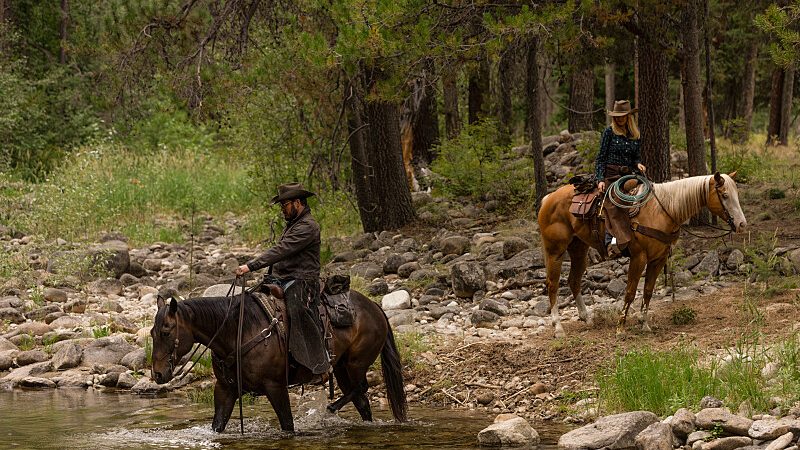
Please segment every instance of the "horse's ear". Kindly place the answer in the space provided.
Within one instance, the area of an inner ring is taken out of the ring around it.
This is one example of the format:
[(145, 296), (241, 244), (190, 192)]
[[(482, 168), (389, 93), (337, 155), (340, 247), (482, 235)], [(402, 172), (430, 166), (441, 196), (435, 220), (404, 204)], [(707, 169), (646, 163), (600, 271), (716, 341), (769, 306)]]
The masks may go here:
[(157, 306), (158, 310), (161, 310), (165, 305), (165, 300), (161, 295), (157, 295)]
[(170, 314), (175, 314), (177, 311), (178, 304), (176, 299), (173, 297), (172, 296), (171, 301), (169, 306), (169, 310)]
[(718, 186), (722, 186), (724, 183), (724, 179), (719, 172), (716, 172), (714, 175), (714, 179), (717, 185)]
[(737, 171), (733, 171), (733, 172), (728, 174), (730, 178), (735, 180), (736, 174), (737, 176)]

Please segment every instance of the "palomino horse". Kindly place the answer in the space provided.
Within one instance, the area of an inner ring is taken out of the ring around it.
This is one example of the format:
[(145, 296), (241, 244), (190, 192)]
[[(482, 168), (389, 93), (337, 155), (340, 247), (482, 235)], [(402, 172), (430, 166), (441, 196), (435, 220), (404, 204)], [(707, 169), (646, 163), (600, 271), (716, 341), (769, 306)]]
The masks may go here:
[[(158, 308), (151, 334), (153, 339), (152, 368), (155, 381), (160, 384), (172, 380), (175, 366), (196, 343), (208, 346), (212, 353), (213, 370), (215, 375), (213, 431), (223, 432), (238, 396), (235, 358), (238, 323), (239, 305), (243, 296), (237, 294), (234, 298), (224, 297), (196, 298), (178, 302), (173, 298), (169, 304), (159, 297)], [(406, 402), (400, 358), (388, 320), (379, 306), (360, 293), (351, 290), (350, 297), (354, 311), (354, 324), (348, 328), (333, 328), (334, 375), (344, 396), (328, 407), (329, 412), (336, 412), (351, 400), (364, 421), (372, 421), (372, 415), (367, 393), (368, 385), (366, 375), (369, 367), (379, 355), (389, 405), (396, 420), (406, 421)], [(279, 332), (250, 294), (245, 294), (245, 307), (241, 341), (242, 345), (241, 372), (242, 391), (266, 395), (278, 418), (282, 431), (293, 431), (294, 427), (289, 398), (288, 385), (310, 382), (312, 374), (306, 369), (290, 372), (288, 368), (287, 343), (280, 338)], [(247, 342), (260, 342), (245, 352)]]
[[(632, 227), (639, 227), (628, 246), (631, 255), (629, 266), (624, 308), (618, 323), (618, 332), (623, 331), (629, 308), (634, 299), (639, 279), (645, 270), (645, 281), (642, 306), (643, 330), (648, 331), (647, 313), (657, 278), (666, 263), (671, 245), (677, 237), (681, 225), (706, 207), (715, 215), (722, 218), (737, 232), (742, 232), (747, 224), (740, 206), (734, 177), (736, 172), (729, 175), (697, 176), (675, 181), (653, 185), (655, 198), (645, 204), (635, 218), (631, 219)], [(551, 315), (556, 337), (566, 336), (560, 321), (557, 299), (563, 257), (566, 250), (570, 257), (570, 269), (568, 283), (577, 306), (580, 319), (591, 325), (592, 320), (588, 313), (581, 295), (581, 280), (587, 266), (587, 254), (590, 246), (604, 254), (601, 240), (605, 230), (602, 224), (598, 235), (592, 231), (590, 221), (582, 220), (572, 215), (569, 210), (575, 186), (566, 185), (544, 197), (538, 216), (547, 274), (546, 286), (549, 295)], [(642, 233), (648, 229), (657, 231), (646, 234), (661, 236), (661, 240)]]

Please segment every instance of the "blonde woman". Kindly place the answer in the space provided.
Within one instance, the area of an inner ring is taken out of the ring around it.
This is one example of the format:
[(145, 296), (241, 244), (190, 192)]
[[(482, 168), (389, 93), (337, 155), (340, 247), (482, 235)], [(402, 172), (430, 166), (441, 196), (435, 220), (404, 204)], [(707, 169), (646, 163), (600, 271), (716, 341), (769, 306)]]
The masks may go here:
[[(644, 173), (647, 169), (641, 162), (641, 144), (640, 133), (633, 114), (638, 109), (632, 108), (628, 100), (620, 100), (615, 102), (613, 110), (607, 113), (612, 117), (612, 124), (604, 130), (601, 139), (600, 147), (596, 162), (595, 177), (599, 180), (598, 187), (601, 192), (605, 191), (606, 187), (621, 177), (638, 171)], [(619, 224), (616, 228), (612, 222), (611, 227), (614, 235), (606, 233), (606, 245), (610, 245), (608, 251), (613, 256), (617, 256), (622, 253), (629, 239), (629, 233), (625, 224)], [(613, 206), (609, 203), (603, 206), (607, 210), (607, 216), (615, 220), (617, 215), (622, 216), (613, 210)]]

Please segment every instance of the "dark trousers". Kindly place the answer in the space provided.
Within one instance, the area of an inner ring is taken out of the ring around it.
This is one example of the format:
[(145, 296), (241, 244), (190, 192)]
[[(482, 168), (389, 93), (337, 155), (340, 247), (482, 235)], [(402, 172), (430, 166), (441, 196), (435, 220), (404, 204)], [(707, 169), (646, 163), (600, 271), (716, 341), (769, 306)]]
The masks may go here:
[(289, 350), (292, 356), (296, 361), (309, 369), (315, 374), (327, 372), (329, 365), (328, 355), (325, 348), (324, 333), (318, 307), (320, 303), (319, 282), (300, 280), (294, 280), (285, 290), (284, 294), (289, 320)]

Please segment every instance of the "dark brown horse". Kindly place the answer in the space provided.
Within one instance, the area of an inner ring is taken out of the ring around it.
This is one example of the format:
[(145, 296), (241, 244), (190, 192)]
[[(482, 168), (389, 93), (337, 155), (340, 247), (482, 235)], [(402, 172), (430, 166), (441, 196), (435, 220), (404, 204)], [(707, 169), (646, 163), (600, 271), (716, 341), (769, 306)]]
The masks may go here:
[[(629, 244), (630, 258), (624, 309), (619, 320), (618, 332), (622, 332), (629, 308), (634, 299), (640, 277), (645, 271), (645, 281), (642, 306), (643, 329), (648, 332), (647, 314), (655, 283), (667, 260), (672, 242), (662, 237), (676, 237), (682, 224), (706, 207), (715, 215), (724, 219), (737, 232), (742, 232), (747, 224), (739, 202), (734, 173), (729, 175), (697, 176), (670, 182), (652, 185), (655, 198), (645, 204), (631, 223), (638, 228)], [(605, 249), (601, 248), (604, 226), (597, 234), (591, 231), (590, 221), (578, 219), (569, 212), (575, 186), (566, 185), (544, 197), (538, 216), (547, 274), (546, 286), (549, 295), (551, 315), (556, 337), (563, 337), (565, 333), (560, 322), (557, 299), (563, 257), (566, 251), (570, 257), (570, 270), (568, 282), (578, 309), (579, 318), (591, 325), (592, 321), (581, 295), (581, 280), (587, 266), (587, 252), (590, 247), (594, 247), (603, 254)], [(661, 240), (644, 234), (646, 229), (655, 230), (654, 236), (662, 236)]]
[[(210, 347), (215, 377), (214, 400), (215, 412), (212, 427), (215, 432), (223, 432), (238, 397), (235, 360), (228, 357), (235, 355), (240, 302), (243, 296), (237, 295), (231, 299), (227, 297), (196, 298), (178, 302), (173, 298), (168, 304), (159, 297), (157, 313), (151, 333), (153, 340), (153, 378), (159, 384), (169, 382), (180, 359), (189, 352), (195, 343), (207, 346), (213, 337)], [(395, 420), (406, 421), (406, 402), (400, 358), (388, 320), (379, 306), (360, 293), (351, 290), (351, 299), (355, 317), (353, 325), (346, 328), (334, 328), (334, 374), (343, 396), (328, 407), (329, 411), (336, 412), (351, 400), (364, 421), (372, 421), (372, 415), (367, 393), (367, 370), (379, 355), (388, 400)], [(251, 295), (245, 293), (245, 306), (241, 342), (246, 343), (266, 330), (271, 330), (270, 336), (241, 356), (242, 391), (266, 395), (273, 408), (284, 431), (293, 431), (294, 427), (287, 386), (310, 382), (312, 375), (309, 370), (289, 371), (287, 362), (286, 343), (280, 339), (277, 328), (271, 327), (266, 315)]]

